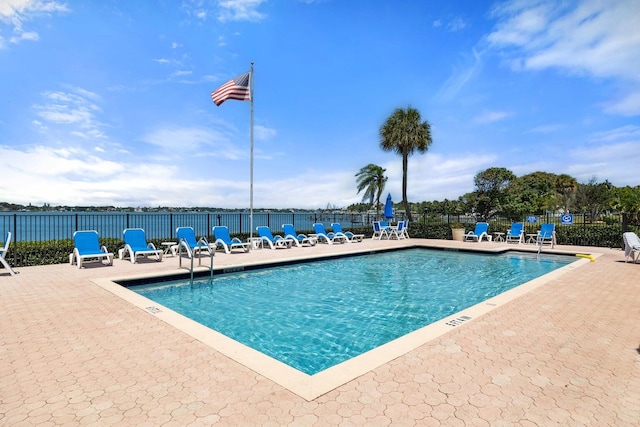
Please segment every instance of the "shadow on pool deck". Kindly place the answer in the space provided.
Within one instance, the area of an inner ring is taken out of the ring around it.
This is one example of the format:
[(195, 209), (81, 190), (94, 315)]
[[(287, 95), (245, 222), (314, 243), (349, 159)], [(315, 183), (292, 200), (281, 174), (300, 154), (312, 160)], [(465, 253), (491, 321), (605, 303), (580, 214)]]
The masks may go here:
[[(74, 266), (60, 265), (19, 268), (21, 274), (11, 277), (0, 270), (0, 360), (0, 424), (101, 425), (132, 424), (217, 425), (494, 425), (500, 422), (511, 425), (632, 425), (640, 423), (640, 367), (638, 314), (640, 310), (640, 264), (623, 263), (623, 251), (598, 248), (558, 247), (571, 253), (599, 253), (596, 262), (589, 262), (479, 316), (418, 347), (371, 370), (310, 401), (303, 398), (166, 323), (153, 314), (127, 302), (93, 283), (96, 279), (177, 271), (177, 259), (168, 257), (161, 263), (134, 264), (117, 260), (113, 267), (93, 267), (79, 270)], [(226, 266), (330, 254), (335, 252), (423, 243), (448, 248), (504, 249), (502, 244), (410, 239), (404, 242), (368, 241), (358, 244), (257, 251), (247, 254), (216, 254), (216, 266)], [(533, 247), (511, 245), (510, 249)]]

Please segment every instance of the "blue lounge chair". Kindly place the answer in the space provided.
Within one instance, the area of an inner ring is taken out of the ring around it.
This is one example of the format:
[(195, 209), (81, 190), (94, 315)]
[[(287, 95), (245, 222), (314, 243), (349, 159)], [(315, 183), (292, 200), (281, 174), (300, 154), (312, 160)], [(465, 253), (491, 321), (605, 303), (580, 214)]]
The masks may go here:
[(381, 240), (384, 238), (389, 238), (388, 230), (386, 228), (382, 227), (379, 221), (375, 221), (371, 224), (373, 225), (373, 230), (372, 239), (376, 239)]
[(162, 261), (163, 251), (156, 248), (153, 243), (147, 242), (144, 229), (138, 228), (130, 228), (123, 231), (123, 237), (125, 244), (124, 249), (120, 250), (119, 257), (121, 259), (125, 259), (127, 255), (129, 255), (131, 262), (136, 263), (137, 256), (145, 256), (154, 255), (158, 262)]
[(314, 223), (313, 226), (315, 235), (318, 239), (318, 241), (330, 244), (336, 243), (344, 243), (348, 241), (348, 238), (344, 234), (340, 235), (336, 235), (335, 233), (331, 232), (326, 232), (324, 225), (321, 223)]
[(512, 223), (511, 228), (507, 232), (505, 238), (505, 243), (510, 243), (514, 242), (519, 244), (524, 242), (524, 234), (523, 223)]
[(113, 253), (108, 252), (105, 246), (100, 246), (97, 231), (91, 230), (86, 231), (77, 231), (73, 233), (74, 249), (69, 258), (71, 266), (76, 261), (78, 268), (82, 267), (85, 260), (90, 259), (96, 259), (102, 261), (103, 257), (107, 259), (109, 265), (113, 265)]
[(298, 234), (295, 230), (294, 226), (291, 224), (283, 224), (282, 226), (285, 237), (283, 238), (292, 240), (296, 246), (300, 247), (306, 245), (315, 246), (317, 242), (317, 238), (307, 236), (303, 234)]
[(7, 232), (6, 237), (4, 241), (4, 245), (0, 250), (0, 263), (5, 267), (3, 268), (7, 269), (11, 276), (16, 274), (14, 270), (12, 269), (8, 263), (5, 258), (9, 248), (11, 241), (11, 232)]
[(484, 222), (477, 222), (474, 230), (464, 235), (464, 241), (470, 240), (480, 242), (484, 239), (488, 241), (492, 241), (492, 236), (488, 235), (488, 223)]
[(551, 223), (543, 223), (540, 230), (537, 235), (536, 244), (541, 245), (550, 244), (553, 249), (556, 243), (555, 224)]
[(349, 231), (344, 232), (341, 226), (341, 224), (337, 223), (332, 223), (331, 225), (332, 229), (336, 236), (337, 235), (343, 235), (347, 237), (348, 242), (353, 243), (358, 242), (362, 242), (364, 237), (364, 234), (355, 234)]
[(292, 240), (283, 238), (282, 236), (273, 236), (269, 227), (265, 226), (259, 226), (256, 228), (258, 235), (264, 243), (268, 244), (271, 249), (286, 248), (290, 248), (294, 242)]
[(241, 241), (239, 238), (235, 237), (232, 239), (226, 226), (216, 226), (212, 228), (215, 241), (216, 248), (220, 247), (226, 252), (224, 253), (230, 254), (234, 249), (238, 249), (248, 253), (249, 249), (249, 244)]
[(185, 249), (188, 257), (191, 258), (197, 255), (200, 256), (204, 251), (211, 256), (213, 253), (205, 236), (198, 240), (197, 241), (193, 227), (178, 227), (176, 230), (176, 234), (178, 241), (178, 249), (180, 253), (183, 247)]
[(636, 263), (640, 258), (640, 239), (635, 232), (624, 232), (623, 235), (624, 246), (625, 258), (625, 264), (628, 258), (631, 258), (632, 262)]

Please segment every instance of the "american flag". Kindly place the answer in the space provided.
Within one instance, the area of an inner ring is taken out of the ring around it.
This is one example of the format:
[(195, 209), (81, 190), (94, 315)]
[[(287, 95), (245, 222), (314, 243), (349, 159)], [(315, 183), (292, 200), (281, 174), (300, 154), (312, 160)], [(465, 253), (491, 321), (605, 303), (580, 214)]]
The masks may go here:
[(228, 99), (240, 100), (241, 101), (251, 100), (250, 80), (251, 72), (247, 72), (230, 80), (211, 93), (211, 97), (214, 103), (218, 106)]

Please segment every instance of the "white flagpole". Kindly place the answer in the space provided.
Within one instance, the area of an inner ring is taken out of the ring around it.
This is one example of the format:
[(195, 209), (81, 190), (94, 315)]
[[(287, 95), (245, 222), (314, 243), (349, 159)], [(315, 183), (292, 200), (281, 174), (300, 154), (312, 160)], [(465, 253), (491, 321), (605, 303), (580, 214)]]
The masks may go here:
[(251, 105), (250, 110), (251, 110), (250, 117), (250, 242), (249, 247), (251, 251), (253, 244), (253, 166), (254, 158), (253, 154), (254, 148), (254, 103), (253, 70), (254, 63), (252, 60), (251, 64), (250, 75), (250, 101)]

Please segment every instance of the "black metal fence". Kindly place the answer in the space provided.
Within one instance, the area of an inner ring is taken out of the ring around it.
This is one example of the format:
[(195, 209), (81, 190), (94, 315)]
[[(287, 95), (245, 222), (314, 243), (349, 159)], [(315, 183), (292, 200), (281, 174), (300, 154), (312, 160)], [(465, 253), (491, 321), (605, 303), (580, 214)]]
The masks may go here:
[[(103, 238), (121, 238), (124, 228), (143, 228), (148, 239), (158, 239), (171, 240), (175, 238), (175, 228), (180, 227), (192, 226), (198, 236), (210, 236), (213, 226), (227, 226), (231, 235), (246, 235), (250, 233), (251, 221), (250, 212), (159, 212), (155, 213), (133, 212), (85, 212), (81, 213), (59, 212), (44, 212), (36, 213), (24, 212), (0, 213), (0, 239), (4, 239), (6, 232), (11, 231), (13, 242), (27, 242), (71, 239), (74, 232), (78, 230), (96, 230)], [(292, 224), (299, 230), (311, 230), (313, 223), (321, 222), (328, 226), (332, 223), (340, 223), (344, 227), (353, 227), (370, 226), (376, 215), (355, 213), (285, 212), (253, 212), (253, 230), (259, 226), (267, 226), (275, 233), (281, 232), (283, 224)]]
[[(551, 223), (556, 225), (555, 229), (558, 243), (568, 245), (591, 246), (619, 248), (623, 246), (622, 233), (629, 231), (639, 232), (640, 228), (637, 215), (620, 214), (600, 215), (594, 220), (589, 213), (576, 213), (574, 214), (552, 214), (527, 216), (517, 220), (512, 220), (504, 218), (495, 218), (488, 221), (490, 234), (498, 232), (506, 233), (513, 222), (521, 222), (524, 226), (524, 232), (531, 237), (536, 235), (542, 223)], [(462, 225), (466, 232), (474, 229), (476, 220), (473, 216), (457, 215), (425, 215), (422, 219), (424, 224), (433, 223), (437, 224), (444, 222), (450, 225)]]
[[(96, 230), (101, 238), (110, 239), (114, 245), (120, 245), (124, 228), (143, 228), (149, 241), (175, 241), (175, 228), (185, 226), (193, 227), (197, 235), (211, 237), (213, 226), (223, 225), (228, 227), (231, 234), (244, 239), (249, 235), (252, 221), (254, 234), (257, 226), (268, 226), (274, 234), (282, 234), (282, 224), (293, 224), (298, 232), (310, 233), (313, 223), (320, 222), (329, 227), (332, 222), (340, 223), (343, 227), (370, 236), (372, 230), (371, 223), (380, 218), (374, 214), (334, 212), (253, 212), (253, 222), (248, 211), (230, 212), (67, 212), (0, 212), (0, 239), (4, 240), (7, 231), (11, 231), (13, 243), (8, 257), (16, 265), (35, 265), (48, 262), (49, 254), (43, 251), (43, 242), (49, 242), (50, 251), (57, 253), (59, 259), (64, 259), (60, 254), (73, 247), (71, 240), (73, 233), (78, 230)], [(623, 246), (622, 233), (626, 231), (640, 232), (639, 216), (613, 215), (601, 216), (595, 221), (587, 214), (528, 216), (516, 221), (503, 218), (489, 219), (489, 233), (507, 232), (513, 222), (523, 222), (525, 233), (535, 235), (543, 222), (556, 224), (557, 243), (561, 245), (597, 246), (618, 248)], [(476, 220), (473, 216), (424, 214), (409, 224), (409, 232), (412, 237), (437, 239), (451, 239), (451, 227), (461, 224), (467, 232), (474, 229)]]

